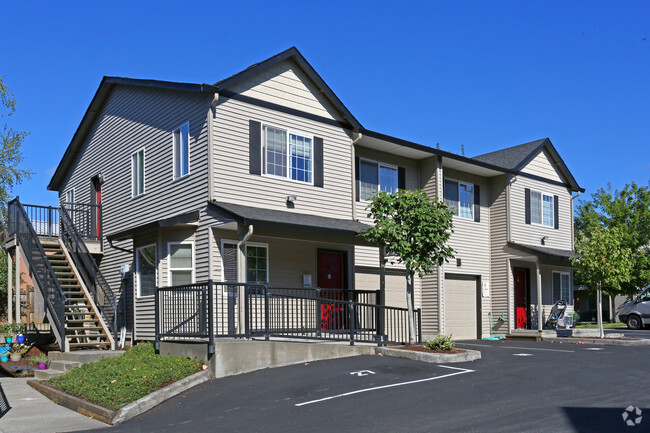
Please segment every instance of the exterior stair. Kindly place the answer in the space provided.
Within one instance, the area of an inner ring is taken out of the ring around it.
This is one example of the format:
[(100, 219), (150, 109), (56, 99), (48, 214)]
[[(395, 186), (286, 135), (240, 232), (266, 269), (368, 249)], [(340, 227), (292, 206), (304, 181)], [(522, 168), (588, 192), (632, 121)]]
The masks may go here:
[(80, 366), (86, 363), (99, 361), (103, 359), (123, 355), (125, 351), (103, 350), (78, 350), (71, 352), (49, 351), (48, 356), (50, 363), (49, 369), (43, 370), (34, 370), (34, 379), (47, 380), (53, 377), (59, 376), (72, 369)]
[(66, 303), (64, 307), (65, 323), (65, 335), (68, 346), (71, 350), (86, 348), (111, 349), (112, 344), (97, 312), (90, 301), (72, 267), (67, 256), (58, 241), (42, 239), (41, 243), (58, 281), (66, 298)]

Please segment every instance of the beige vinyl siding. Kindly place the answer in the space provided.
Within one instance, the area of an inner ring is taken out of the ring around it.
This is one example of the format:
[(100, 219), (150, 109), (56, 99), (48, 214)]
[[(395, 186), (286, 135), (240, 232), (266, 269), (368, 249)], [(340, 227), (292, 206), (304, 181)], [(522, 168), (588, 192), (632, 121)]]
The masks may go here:
[[(76, 203), (91, 203), (91, 178), (101, 172), (105, 180), (102, 185), (103, 229), (105, 235), (194, 210), (204, 205), (208, 198), (207, 163), (207, 109), (209, 101), (207, 96), (184, 92), (120, 85), (115, 87), (104, 105), (60, 188), (60, 200), (64, 200), (65, 192), (74, 187)], [(181, 179), (173, 181), (172, 131), (188, 120), (190, 125), (190, 174)], [(124, 253), (114, 249), (104, 242), (104, 257), (101, 264), (101, 269), (113, 290), (119, 290), (119, 264), (132, 262), (133, 257), (126, 258)], [(145, 194), (136, 198), (131, 198), (131, 156), (133, 151), (146, 148), (145, 167)]]
[(565, 182), (556, 165), (552, 161), (548, 153), (543, 149), (522, 171), (524, 172), (558, 182)]
[(439, 332), (439, 316), (438, 299), (439, 295), (438, 290), (438, 277), (437, 273), (430, 275), (426, 275), (421, 279), (422, 288), (421, 292), (422, 304), (422, 331), (424, 336), (436, 336)]
[(229, 89), (245, 96), (254, 98), (278, 104), (290, 108), (303, 111), (330, 119), (343, 120), (338, 112), (329, 102), (311, 80), (293, 60), (288, 59), (264, 70), (238, 83)]
[[(516, 243), (541, 246), (541, 238), (546, 235), (545, 247), (567, 250), (572, 250), (572, 211), (571, 194), (565, 187), (551, 184), (519, 176), (512, 186), (510, 199), (511, 203), (511, 231), (512, 241)], [(551, 195), (557, 195), (559, 204), (558, 212), (559, 216), (559, 229), (545, 226), (525, 223), (525, 188)]]
[[(505, 251), (505, 247), (507, 243), (507, 195), (506, 190), (507, 186), (507, 176), (503, 175), (492, 178), (490, 182), (491, 198), (490, 223), (491, 265), (491, 278), (490, 282), (491, 302), (491, 312), (497, 318), (508, 313), (509, 270), (507, 259), (509, 256)], [(507, 329), (507, 326), (500, 325), (495, 319), (493, 332), (499, 331), (504, 333)], [(493, 325), (488, 324), (487, 331)]]
[[(351, 219), (352, 212), (350, 195), (352, 168), (350, 138), (344, 129), (245, 103), (232, 99), (223, 99), (216, 109), (216, 118), (213, 123), (214, 127), (213, 153), (214, 163), (214, 197), (220, 201), (277, 210), (345, 219)], [(323, 138), (323, 155), (324, 187), (317, 187), (306, 183), (263, 175), (249, 174), (249, 120), (254, 120), (269, 125)], [(288, 209), (285, 201), (288, 195), (298, 196), (294, 209)]]
[(432, 200), (437, 197), (437, 185), (436, 178), (437, 162), (437, 157), (431, 157), (420, 161), (420, 181), (419, 185)]

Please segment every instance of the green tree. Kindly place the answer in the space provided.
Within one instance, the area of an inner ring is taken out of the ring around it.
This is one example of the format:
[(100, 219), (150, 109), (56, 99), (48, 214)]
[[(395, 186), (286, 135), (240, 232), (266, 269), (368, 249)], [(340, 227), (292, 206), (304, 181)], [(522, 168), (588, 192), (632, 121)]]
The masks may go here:
[[(415, 329), (412, 298), (415, 272), (420, 276), (430, 273), (453, 257), (454, 251), (447, 243), (452, 232), (452, 214), (445, 202), (438, 200), (431, 200), (423, 190), (403, 190), (398, 192), (389, 194), (383, 191), (373, 198), (369, 206), (368, 217), (373, 219), (374, 226), (361, 235), (368, 242), (395, 254), (393, 261), (405, 265), (407, 272), (406, 298), (408, 309), (409, 331), (409, 339), (412, 344), (415, 337)], [(386, 259), (380, 266), (386, 266)]]
[[(626, 185), (622, 190), (612, 191), (611, 184), (606, 190), (601, 188), (592, 194), (591, 200), (581, 202), (576, 211), (575, 226), (576, 236), (590, 237), (595, 231), (601, 228), (618, 230), (621, 246), (629, 249), (632, 254), (632, 267), (630, 278), (626, 281), (621, 283), (620, 293), (627, 295), (634, 295), (643, 287), (650, 283), (650, 186), (643, 187), (634, 183)], [(615, 295), (606, 290), (606, 294)]]
[(618, 228), (605, 229), (601, 226), (590, 227), (590, 233), (578, 232), (575, 241), (575, 248), (576, 256), (571, 259), (577, 280), (591, 289), (597, 291), (597, 314), (600, 337), (604, 337), (602, 321), (602, 292), (605, 288), (609, 294), (620, 292), (622, 287), (630, 281), (633, 265), (633, 256), (632, 251), (622, 243), (622, 231)]
[[(30, 178), (33, 172), (19, 167), (24, 158), (21, 148), (28, 133), (23, 131), (17, 131), (4, 122), (0, 130), (0, 240), (3, 244), (7, 226), (7, 202), (14, 187), (21, 182)], [(2, 77), (0, 77), (0, 118), (10, 117), (15, 111), (17, 106), (13, 93), (6, 86)], [(0, 252), (0, 315), (6, 311), (7, 289), (7, 257), (4, 252)]]

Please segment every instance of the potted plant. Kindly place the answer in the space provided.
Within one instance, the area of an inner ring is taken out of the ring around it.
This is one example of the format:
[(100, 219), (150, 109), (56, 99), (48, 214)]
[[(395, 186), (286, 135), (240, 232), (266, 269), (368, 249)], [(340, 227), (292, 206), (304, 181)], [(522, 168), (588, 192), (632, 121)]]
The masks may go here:
[(34, 366), (38, 367), (39, 370), (44, 370), (48, 368), (49, 364), (49, 359), (45, 354), (41, 354), (41, 355), (34, 356), (30, 358), (30, 364), (34, 365)]
[(25, 346), (24, 344), (18, 343), (14, 343), (8, 353), (9, 353), (10, 360), (15, 362), (20, 360), (25, 353), (29, 350), (29, 347)]
[(24, 325), (22, 324), (14, 323), (13, 326), (14, 333), (16, 336), (16, 341), (19, 343), (24, 343), (25, 341), (25, 337), (23, 333), (24, 331)]

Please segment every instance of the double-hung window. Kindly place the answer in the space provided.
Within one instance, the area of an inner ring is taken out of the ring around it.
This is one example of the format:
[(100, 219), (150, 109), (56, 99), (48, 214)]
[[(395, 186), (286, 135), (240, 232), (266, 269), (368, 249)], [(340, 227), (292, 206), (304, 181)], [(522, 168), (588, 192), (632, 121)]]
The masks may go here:
[(156, 280), (156, 270), (157, 266), (156, 247), (155, 245), (149, 245), (136, 249), (136, 292), (138, 297), (151, 296), (155, 294)]
[(364, 159), (359, 159), (359, 199), (364, 202), (373, 198), (378, 192), (383, 191), (390, 193), (397, 192), (399, 188), (398, 173), (398, 167)]
[(278, 128), (264, 125), (263, 132), (262, 149), (264, 173), (268, 175), (286, 178), (297, 181), (308, 183), (313, 183), (313, 138)]
[(531, 223), (550, 227), (554, 227), (555, 223), (554, 219), (555, 215), (554, 206), (554, 198), (552, 195), (548, 195), (538, 191), (530, 190), (530, 215)]
[[(266, 244), (250, 243), (246, 243), (245, 247), (246, 249), (246, 283), (258, 283), (263, 284), (268, 282), (269, 278), (269, 264), (268, 247)], [(237, 244), (233, 241), (223, 241), (222, 252), (223, 268), (223, 280), (227, 282), (237, 282)]]
[(168, 253), (169, 261), (168, 265), (169, 273), (169, 285), (172, 286), (192, 284), (194, 281), (194, 247), (193, 243), (170, 242), (168, 245)]
[(561, 299), (567, 301), (567, 303), (571, 304), (570, 293), (570, 272), (557, 272), (553, 271), (553, 301), (554, 303)]
[(140, 150), (132, 155), (132, 197), (136, 197), (144, 194), (145, 190), (145, 149)]
[(444, 184), (444, 200), (449, 207), (453, 214), (465, 219), (474, 219), (474, 184), (449, 179), (445, 179)]
[(173, 161), (174, 179), (180, 178), (189, 174), (190, 169), (189, 164), (189, 159), (190, 155), (189, 148), (189, 123), (186, 123), (173, 131)]

